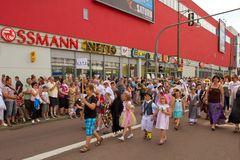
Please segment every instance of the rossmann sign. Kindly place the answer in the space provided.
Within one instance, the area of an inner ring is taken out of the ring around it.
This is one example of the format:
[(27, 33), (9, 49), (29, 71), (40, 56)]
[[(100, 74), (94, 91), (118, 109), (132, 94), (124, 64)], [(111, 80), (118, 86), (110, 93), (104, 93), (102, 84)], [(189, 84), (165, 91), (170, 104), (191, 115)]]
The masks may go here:
[(4, 42), (11, 43), (27, 45), (32, 45), (46, 47), (63, 49), (74, 50), (80, 50), (81, 46), (81, 40), (79, 39), (62, 36), (45, 33), (32, 31), (31, 30), (27, 30), (15, 28), (10, 27), (0, 26), (1, 36), (0, 42)]

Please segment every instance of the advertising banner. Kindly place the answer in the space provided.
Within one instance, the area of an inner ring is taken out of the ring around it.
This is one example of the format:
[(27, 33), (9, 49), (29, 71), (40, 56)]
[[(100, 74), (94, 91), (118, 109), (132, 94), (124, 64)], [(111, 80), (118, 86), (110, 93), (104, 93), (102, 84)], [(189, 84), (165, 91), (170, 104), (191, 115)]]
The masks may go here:
[(77, 58), (76, 61), (76, 68), (79, 69), (88, 69), (88, 58)]
[(122, 11), (138, 17), (146, 20), (152, 22), (154, 22), (154, 0), (96, 0), (96, 1), (112, 7), (118, 9)]
[(225, 27), (226, 29), (226, 25), (220, 18), (219, 21), (219, 51), (223, 53), (225, 53), (225, 49), (226, 39), (226, 32)]

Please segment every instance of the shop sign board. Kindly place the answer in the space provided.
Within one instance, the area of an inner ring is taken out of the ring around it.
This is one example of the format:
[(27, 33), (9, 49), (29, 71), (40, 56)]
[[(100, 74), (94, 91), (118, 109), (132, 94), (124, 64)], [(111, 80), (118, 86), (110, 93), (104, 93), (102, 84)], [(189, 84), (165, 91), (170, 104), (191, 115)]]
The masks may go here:
[(133, 48), (132, 48), (131, 52), (131, 56), (132, 58), (136, 58), (145, 59), (147, 54), (148, 56), (148, 58), (152, 60), (153, 60), (154, 57), (153, 54), (149, 53), (150, 52), (143, 51)]
[(95, 53), (104, 54), (111, 55), (115, 55), (117, 51), (116, 46), (111, 45), (107, 44), (101, 43), (90, 41), (84, 41), (82, 44), (82, 49), (86, 51)]
[(128, 47), (123, 47), (125, 46), (121, 47), (121, 55), (124, 56), (128, 57), (132, 55), (131, 54), (130, 51)]
[(76, 68), (79, 69), (88, 69), (88, 58), (77, 58), (76, 61)]
[(0, 42), (14, 43), (19, 44), (26, 45), (30, 45), (46, 47), (53, 48), (65, 49), (74, 50), (78, 50), (79, 48), (80, 40), (76, 38), (72, 38), (63, 36), (56, 35), (28, 30), (16, 28), (5, 26), (0, 26), (0, 33), (1, 35)]

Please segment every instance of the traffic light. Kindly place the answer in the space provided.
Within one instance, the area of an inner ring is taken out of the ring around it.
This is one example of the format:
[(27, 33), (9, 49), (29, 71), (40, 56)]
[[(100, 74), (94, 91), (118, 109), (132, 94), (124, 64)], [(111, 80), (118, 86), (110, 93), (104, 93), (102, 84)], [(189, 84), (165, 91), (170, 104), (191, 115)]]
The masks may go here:
[(189, 13), (188, 16), (188, 20), (189, 22), (188, 21), (188, 26), (193, 26), (194, 24), (194, 13)]
[(30, 55), (31, 56), (30, 59), (31, 57), (31, 61), (33, 64), (36, 60), (36, 52), (34, 51), (32, 51)]

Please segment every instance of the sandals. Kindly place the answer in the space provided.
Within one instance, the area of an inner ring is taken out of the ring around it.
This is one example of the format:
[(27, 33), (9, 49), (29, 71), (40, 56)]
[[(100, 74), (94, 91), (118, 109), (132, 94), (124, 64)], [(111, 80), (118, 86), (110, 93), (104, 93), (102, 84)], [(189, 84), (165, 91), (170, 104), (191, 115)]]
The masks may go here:
[(216, 127), (215, 125), (212, 125), (211, 128), (212, 131), (215, 131)]
[(179, 126), (175, 125), (174, 128), (177, 132), (178, 128), (179, 130)]
[(82, 153), (86, 153), (86, 152), (90, 151), (90, 148), (86, 146), (85, 146), (81, 148), (80, 149), (81, 154)]
[(95, 145), (96, 146), (100, 146), (103, 140), (102, 136), (99, 141), (98, 139)]
[(238, 127), (236, 127), (233, 132), (234, 133), (238, 133), (240, 130)]
[(161, 140), (160, 141), (158, 144), (158, 145), (162, 145), (166, 142)]

